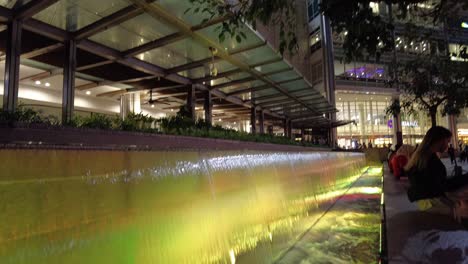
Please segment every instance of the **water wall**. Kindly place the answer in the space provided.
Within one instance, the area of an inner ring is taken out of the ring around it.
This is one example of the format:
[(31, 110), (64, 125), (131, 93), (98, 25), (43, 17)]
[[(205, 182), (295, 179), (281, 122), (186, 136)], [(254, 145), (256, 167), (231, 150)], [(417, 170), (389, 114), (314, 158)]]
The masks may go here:
[(365, 164), (364, 155), (356, 153), (321, 152), (170, 152), (100, 151), (66, 150), (9, 150), (0, 150), (0, 263), (160, 263), (271, 263), (278, 259), (328, 208), (360, 174)]

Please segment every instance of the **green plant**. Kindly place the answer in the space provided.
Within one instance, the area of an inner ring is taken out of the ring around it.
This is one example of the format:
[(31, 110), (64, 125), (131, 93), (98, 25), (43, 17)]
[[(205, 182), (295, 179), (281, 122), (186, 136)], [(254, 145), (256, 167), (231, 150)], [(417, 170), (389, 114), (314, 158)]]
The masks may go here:
[(103, 114), (93, 113), (92, 114), (82, 119), (82, 123), (78, 126), (82, 127), (98, 129), (110, 129), (113, 127), (113, 123), (112, 119), (108, 116)]

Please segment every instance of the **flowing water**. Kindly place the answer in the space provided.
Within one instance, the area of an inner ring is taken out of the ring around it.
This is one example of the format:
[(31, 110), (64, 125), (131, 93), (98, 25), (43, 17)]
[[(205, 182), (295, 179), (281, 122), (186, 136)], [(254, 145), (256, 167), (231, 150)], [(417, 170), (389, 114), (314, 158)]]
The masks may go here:
[(365, 162), (364, 155), (353, 153), (317, 152), (285, 153), (259, 152), (157, 152), (50, 150), (0, 150), (0, 263), (227, 263), (270, 263), (282, 260), (331, 205), (344, 194), (362, 173)]

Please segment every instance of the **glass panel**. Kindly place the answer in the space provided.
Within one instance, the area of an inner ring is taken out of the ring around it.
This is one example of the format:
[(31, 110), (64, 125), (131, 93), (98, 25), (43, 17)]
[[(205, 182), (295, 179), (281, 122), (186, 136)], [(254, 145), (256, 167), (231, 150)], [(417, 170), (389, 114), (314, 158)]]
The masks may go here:
[(282, 72), (277, 74), (271, 75), (268, 76), (269, 79), (275, 82), (279, 82), (292, 79), (299, 77), (296, 73), (297, 72), (290, 70), (292, 71)]
[[(230, 52), (257, 45), (264, 42), (264, 41), (257, 36), (251, 29), (245, 26), (241, 30), (247, 37), (240, 42), (237, 42), (237, 40), (230, 37), (230, 35), (226, 35), (224, 40), (221, 44), (226, 50)], [(198, 31), (205, 36), (219, 43), (219, 36), (220, 30), (219, 25), (214, 25)]]
[(90, 39), (107, 46), (122, 51), (136, 47), (168, 35), (175, 33), (176, 31), (173, 27), (163, 24), (146, 14), (144, 14), (127, 21), (118, 26), (112, 27), (107, 30), (90, 37)]
[(279, 62), (272, 63), (256, 67), (254, 69), (262, 73), (267, 73), (275, 71), (289, 67), (290, 66), (283, 61), (279, 61)]
[(78, 0), (74, 1), (59, 1), (34, 16), (34, 18), (62, 29), (70, 31), (74, 31), (93, 23), (104, 17), (105, 17), (121, 9), (130, 5), (130, 2), (123, 0)]
[(241, 85), (237, 85), (226, 87), (219, 89), (219, 90), (223, 92), (228, 93), (232, 92), (236, 90), (242, 89), (259, 86), (264, 85), (265, 83), (261, 81), (257, 80), (251, 82), (242, 84)]
[(169, 13), (173, 15), (182, 20), (190, 25), (197, 25), (201, 23), (205, 18), (208, 19), (210, 15), (203, 13), (198, 13), (194, 14), (193, 12), (185, 12), (189, 8), (193, 8), (194, 4), (187, 0), (176, 0), (178, 1), (170, 0), (159, 0), (151, 5), (157, 6), (164, 9)]
[[(164, 68), (170, 68), (183, 65), (191, 62), (200, 60), (208, 58), (212, 56), (208, 48), (202, 46), (191, 39), (187, 37), (187, 39), (182, 40), (163, 47), (159, 48), (137, 55), (136, 57), (160, 66)], [(221, 69), (217, 67), (221, 63), (215, 63), (219, 73)]]
[(268, 46), (266, 44), (266, 46), (237, 54), (233, 56), (234, 58), (244, 62), (245, 63), (249, 65), (253, 65), (259, 63), (277, 58), (279, 58), (279, 55), (275, 52)]

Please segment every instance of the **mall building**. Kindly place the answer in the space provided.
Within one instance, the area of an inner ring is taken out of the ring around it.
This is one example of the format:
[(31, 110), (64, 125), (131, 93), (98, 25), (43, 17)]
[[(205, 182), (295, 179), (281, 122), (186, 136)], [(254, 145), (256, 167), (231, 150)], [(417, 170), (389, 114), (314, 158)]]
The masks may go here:
[(119, 115), (123, 118), (130, 112), (149, 114), (154, 117), (166, 117), (175, 115), (181, 106), (187, 107), (193, 118), (202, 118), (214, 124), (234, 129), (256, 133), (266, 133), (305, 138), (315, 130), (325, 135), (332, 128), (347, 123), (330, 118), (337, 110), (329, 98), (329, 93), (323, 93), (315, 87), (317, 77), (311, 69), (308, 20), (305, 0), (296, 0), (298, 25), (304, 25), (295, 29), (299, 40), (299, 49), (296, 56), (283, 56), (278, 52), (279, 42), (279, 31), (276, 27), (259, 25), (255, 30), (244, 24), (240, 30), (245, 39), (240, 41), (227, 35), (224, 41), (219, 42), (219, 27), (228, 17), (214, 17), (202, 12), (185, 12), (194, 5), (190, 0), (162, 0), (158, 1), (136, 0), (0, 0), (0, 70), (2, 105), (3, 111), (14, 111), (20, 105), (40, 110), (45, 116), (53, 116), (66, 124), (75, 116), (96, 114)]
[[(384, 83), (389, 80), (388, 71), (388, 65), (392, 60), (392, 55), (384, 54), (379, 63), (371, 60), (367, 61), (354, 61), (350, 63), (343, 63), (344, 53), (341, 46), (345, 32), (340, 35), (330, 31), (330, 22), (320, 14), (320, 0), (308, 0), (308, 6), (310, 39), (310, 46), (312, 54), (311, 64), (317, 78), (316, 80), (322, 80), (316, 85), (323, 87), (330, 79), (334, 79), (334, 103), (339, 111), (336, 115), (337, 120), (351, 120), (355, 122), (337, 128), (338, 144), (343, 147), (352, 148), (358, 143), (372, 144), (379, 146), (395, 144), (395, 128), (400, 125), (403, 136), (403, 143), (414, 144), (421, 142), (422, 138), (431, 125), (430, 118), (424, 113), (420, 112), (410, 116), (402, 114), (400, 124), (396, 124), (392, 116), (387, 116), (385, 110), (394, 98), (400, 98), (400, 94), (395, 88), (389, 87)], [(412, 21), (422, 28), (435, 31), (434, 37), (417, 43), (413, 41), (407, 41), (399, 35), (398, 26), (396, 32), (396, 53), (397, 59), (408, 59), (415, 55), (429, 52), (431, 46), (438, 47), (443, 45), (437, 45), (445, 40), (444, 30), (443, 26), (435, 26), (424, 21), (414, 21), (418, 17), (413, 17)], [(454, 53), (468, 46), (468, 13), (465, 21), (452, 21), (448, 19), (449, 31), (456, 34), (449, 34), (449, 52)], [(464, 109), (458, 118), (453, 118), (454, 122), (450, 122), (450, 117), (443, 117), (439, 112), (437, 118), (437, 124), (456, 130), (457, 138), (468, 143), (468, 110)], [(371, 2), (370, 6), (374, 12), (386, 17), (389, 13), (389, 7), (383, 3), (379, 4)], [(464, 61), (464, 59), (452, 56), (452, 60)], [(402, 24), (406, 21), (396, 20)], [(430, 7), (422, 5), (423, 9)], [(446, 52), (442, 50), (437, 52)]]

